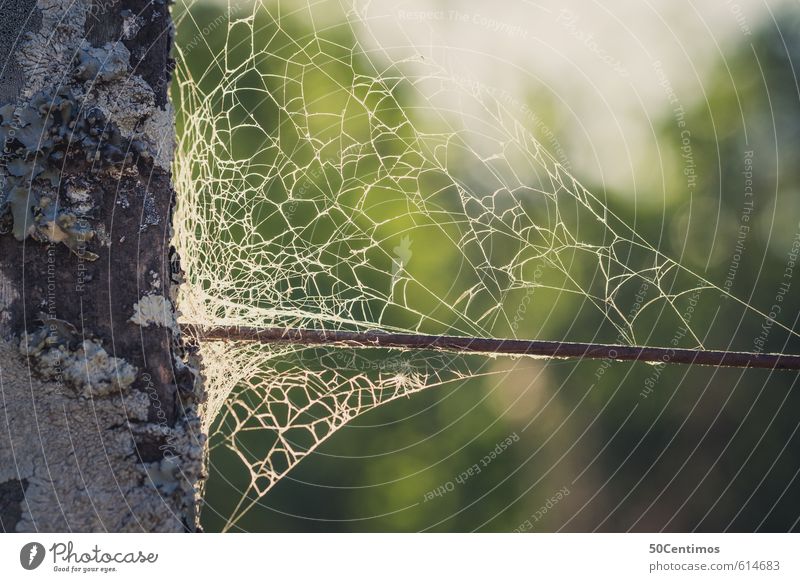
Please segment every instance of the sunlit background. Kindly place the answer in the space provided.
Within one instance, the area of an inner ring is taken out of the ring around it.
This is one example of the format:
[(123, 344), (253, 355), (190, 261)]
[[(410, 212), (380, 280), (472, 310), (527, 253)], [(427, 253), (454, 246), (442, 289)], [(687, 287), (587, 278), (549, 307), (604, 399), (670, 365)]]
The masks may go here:
[[(216, 58), (225, 44), (269, 42), (279, 30), (301, 38), (318, 31), (348, 47), (358, 42), (373, 61), (441, 68), (442, 74), (492, 93), (569, 171), (651, 245), (749, 304), (768, 312), (781, 282), (791, 284), (782, 301), (781, 323), (794, 329), (798, 316), (800, 280), (786, 279), (787, 256), (800, 229), (800, 7), (797, 2), (549, 2), (412, 1), (378, 0), (240, 3), (182, 1), (176, 4), (177, 38), (188, 71), (212, 84), (237, 64)], [(644, 531), (797, 530), (800, 517), (800, 450), (797, 373), (609, 363), (494, 359), (485, 365), (497, 373), (432, 389), (373, 410), (344, 427), (270, 491), (236, 526), (246, 531)], [(526, 337), (614, 341), (595, 318), (577, 318), (569, 308), (537, 298), (516, 323)], [(204, 529), (220, 530), (235, 503), (247, 492), (247, 476), (222, 449), (213, 449), (203, 514)], [(752, 349), (763, 322), (725, 321), (716, 321), (706, 346)], [(434, 251), (420, 241), (404, 243), (399, 230), (396, 239), (401, 259), (423, 263)], [(776, 331), (767, 338), (765, 351), (800, 352), (800, 343)], [(649, 345), (668, 345), (676, 332), (663, 325), (646, 339)], [(345, 74), (353, 64), (330, 62), (330, 75)], [(436, 264), (446, 282), (461, 276)], [(468, 103), (442, 103), (441, 108), (471, 107)], [(479, 121), (480, 110), (460, 112)], [(243, 38), (251, 28), (259, 32), (252, 40)], [(325, 104), (324, 83), (318, 97)]]

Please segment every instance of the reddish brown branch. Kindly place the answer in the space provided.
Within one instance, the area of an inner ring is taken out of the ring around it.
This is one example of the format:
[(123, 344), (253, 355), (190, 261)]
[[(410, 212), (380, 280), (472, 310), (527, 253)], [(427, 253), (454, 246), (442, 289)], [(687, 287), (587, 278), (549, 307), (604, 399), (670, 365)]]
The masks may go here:
[(733, 352), (709, 350), (561, 342), (534, 340), (495, 339), (367, 331), (363, 332), (278, 328), (257, 328), (233, 326), (208, 327), (193, 327), (194, 332), (203, 340), (228, 340), (307, 345), (312, 346), (335, 345), (358, 348), (390, 348), (443, 350), (464, 353), (487, 353), (503, 355), (525, 355), (556, 358), (580, 358), (621, 360), (656, 363), (694, 364), (706, 366), (800, 370), (800, 356), (768, 353)]

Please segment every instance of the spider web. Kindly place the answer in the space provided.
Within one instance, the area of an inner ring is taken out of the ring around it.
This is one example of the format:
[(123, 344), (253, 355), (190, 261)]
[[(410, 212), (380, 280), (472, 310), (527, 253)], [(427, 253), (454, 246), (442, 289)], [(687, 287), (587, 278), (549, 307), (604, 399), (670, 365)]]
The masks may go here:
[[(520, 112), (484, 86), (457, 77), (412, 53), (402, 62), (360, 44), (354, 31), (366, 24), (353, 9), (337, 24), (315, 24), (319, 12), (305, 6), (289, 15), (272, 2), (228, 8), (224, 18), (202, 26), (194, 21), (194, 2), (184, 2), (175, 21), (178, 26), (198, 33), (178, 48), (175, 91), (178, 137), (174, 177), (178, 195), (174, 240), (187, 276), (178, 300), (183, 322), (201, 326), (230, 325), (440, 333), (479, 337), (514, 337), (646, 344), (656, 329), (683, 330), (674, 346), (703, 348), (711, 320), (704, 313), (719, 314), (721, 302), (740, 316), (770, 321), (788, 333), (792, 331), (662, 254), (609, 209), (609, 204), (582, 186), (549, 152)], [(394, 350), (292, 347), (235, 342), (204, 342), (198, 336), (208, 397), (204, 410), (212, 458), (218, 446), (231, 450), (251, 477), (224, 529), (231, 529), (290, 470), (351, 419), (383, 404), (428, 388), (487, 374), (486, 357)], [(186, 64), (194, 49), (209, 57), (207, 71)], [(562, 321), (565, 313), (583, 326)]]

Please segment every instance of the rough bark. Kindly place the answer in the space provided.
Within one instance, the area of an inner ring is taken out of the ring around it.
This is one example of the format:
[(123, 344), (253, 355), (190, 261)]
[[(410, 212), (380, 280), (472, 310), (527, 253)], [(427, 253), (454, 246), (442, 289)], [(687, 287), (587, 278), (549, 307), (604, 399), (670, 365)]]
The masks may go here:
[(170, 172), (174, 128), (167, 93), (170, 69), (171, 23), (166, 2), (155, 0), (20, 0), (0, 7), (0, 171), (0, 430), (0, 527), (6, 531), (183, 531), (196, 529), (197, 488), (202, 476), (203, 435), (197, 412), (200, 388), (190, 356), (181, 344), (173, 304), (181, 268), (170, 246), (173, 199)]

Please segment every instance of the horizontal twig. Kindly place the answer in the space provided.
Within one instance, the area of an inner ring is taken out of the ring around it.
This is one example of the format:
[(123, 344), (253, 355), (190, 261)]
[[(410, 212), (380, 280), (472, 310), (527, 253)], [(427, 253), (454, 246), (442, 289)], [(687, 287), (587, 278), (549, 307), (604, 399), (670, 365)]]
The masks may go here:
[(656, 363), (689, 364), (724, 367), (800, 370), (800, 355), (722, 351), (695, 349), (617, 345), (531, 340), (480, 338), (371, 331), (358, 332), (350, 331), (329, 331), (289, 328), (259, 328), (235, 326), (202, 327), (198, 326), (187, 326), (190, 333), (194, 332), (201, 340), (213, 340), (246, 341), (314, 346), (336, 345), (357, 348), (388, 348), (441, 350), (462, 353), (476, 353), (506, 355), (522, 355), (555, 358), (602, 359)]

